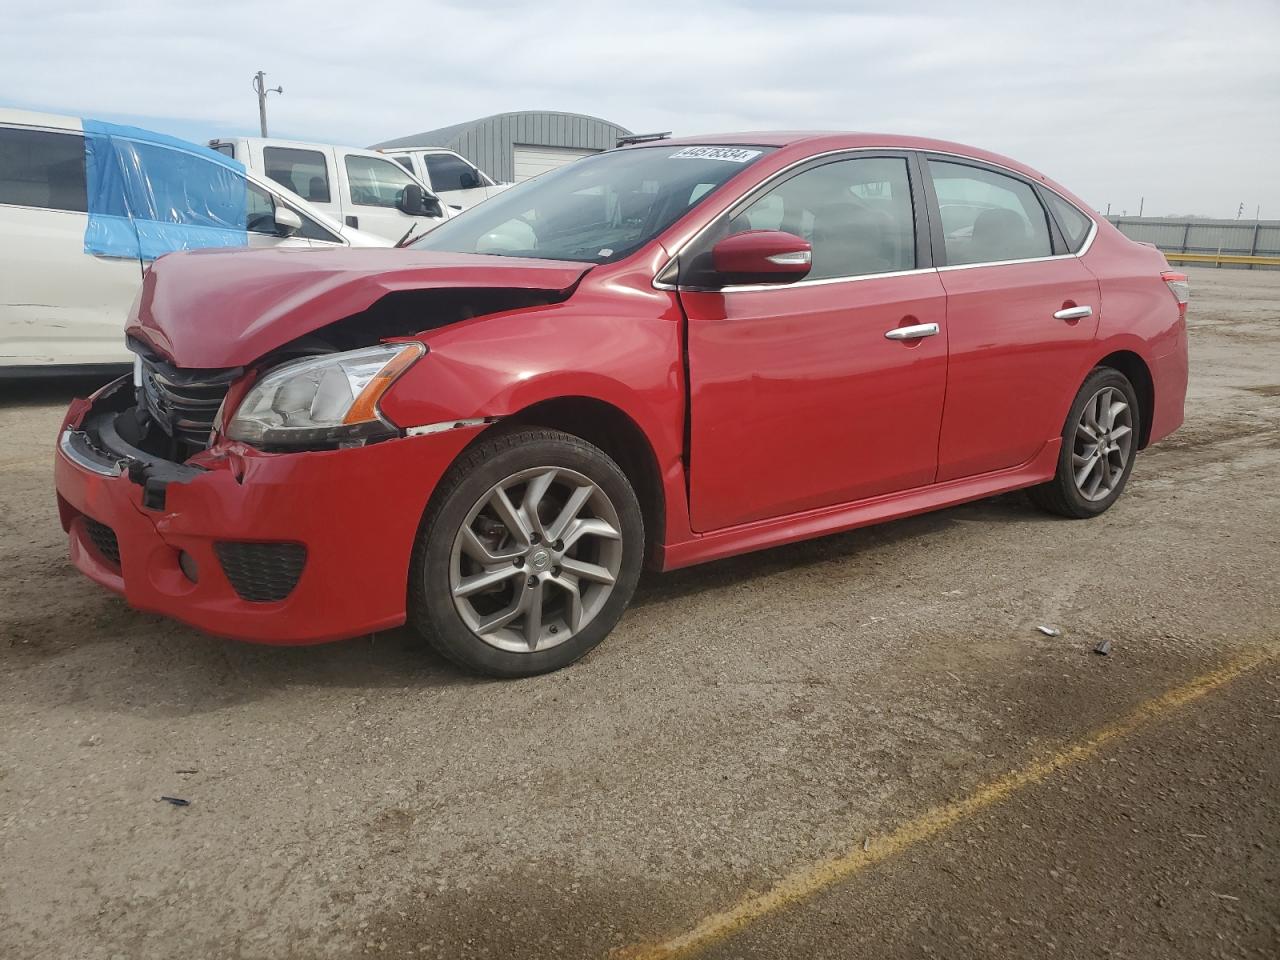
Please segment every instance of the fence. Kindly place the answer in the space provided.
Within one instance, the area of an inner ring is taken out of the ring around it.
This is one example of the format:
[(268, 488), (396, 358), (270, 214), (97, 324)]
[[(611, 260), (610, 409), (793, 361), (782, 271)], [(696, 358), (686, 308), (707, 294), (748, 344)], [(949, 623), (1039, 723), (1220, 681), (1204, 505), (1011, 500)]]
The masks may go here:
[(1133, 240), (1152, 243), (1162, 250), (1171, 261), (1255, 269), (1280, 269), (1280, 220), (1182, 220), (1166, 218), (1113, 217), (1108, 218), (1120, 231)]

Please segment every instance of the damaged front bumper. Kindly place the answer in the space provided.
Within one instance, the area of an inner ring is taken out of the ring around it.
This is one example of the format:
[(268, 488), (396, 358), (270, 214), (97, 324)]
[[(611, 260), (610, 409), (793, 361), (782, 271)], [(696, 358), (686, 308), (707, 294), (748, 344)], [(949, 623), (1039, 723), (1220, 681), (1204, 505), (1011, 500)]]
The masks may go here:
[(344, 638), (399, 625), (405, 621), (407, 578), (413, 546), (428, 499), (445, 470), (481, 425), (341, 450), (269, 454), (241, 444), (219, 445), (181, 464), (155, 457), (127, 444), (113, 428), (115, 415), (129, 402), (130, 380), (126, 377), (71, 405), (59, 436), (55, 475), (61, 521), (69, 536), (71, 561), (88, 577), (122, 595), (134, 608), (170, 616), (213, 634), (269, 644), (304, 644)]

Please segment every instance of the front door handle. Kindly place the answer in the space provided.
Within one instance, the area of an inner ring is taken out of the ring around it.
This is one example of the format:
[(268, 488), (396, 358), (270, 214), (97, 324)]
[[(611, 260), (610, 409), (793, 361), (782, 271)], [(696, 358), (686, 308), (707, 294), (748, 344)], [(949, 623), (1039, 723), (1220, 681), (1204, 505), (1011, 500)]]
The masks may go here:
[(926, 323), (894, 328), (888, 331), (884, 335), (886, 339), (902, 341), (907, 340), (913, 340), (936, 335), (941, 331), (938, 323)]
[(1091, 317), (1093, 313), (1091, 305), (1082, 305), (1059, 310), (1053, 314), (1055, 319), (1067, 321), (1078, 320)]

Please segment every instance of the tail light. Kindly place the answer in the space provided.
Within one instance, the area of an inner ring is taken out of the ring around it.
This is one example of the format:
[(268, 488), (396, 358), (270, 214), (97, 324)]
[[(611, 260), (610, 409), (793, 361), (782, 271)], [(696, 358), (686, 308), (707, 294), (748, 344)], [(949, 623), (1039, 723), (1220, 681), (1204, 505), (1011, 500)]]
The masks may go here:
[(1171, 271), (1163, 271), (1161, 276), (1178, 304), (1180, 316), (1185, 319), (1190, 293), (1190, 284), (1188, 276), (1182, 273)]

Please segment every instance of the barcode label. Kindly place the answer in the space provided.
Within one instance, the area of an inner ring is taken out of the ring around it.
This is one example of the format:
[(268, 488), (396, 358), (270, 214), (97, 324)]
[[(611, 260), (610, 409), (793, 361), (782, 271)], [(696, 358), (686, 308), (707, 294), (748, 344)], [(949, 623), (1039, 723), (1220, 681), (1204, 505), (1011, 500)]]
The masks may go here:
[(671, 155), (670, 159), (685, 158), (718, 160), (735, 163), (744, 163), (759, 156), (762, 151), (733, 147), (707, 146), (694, 146), (685, 148)]

